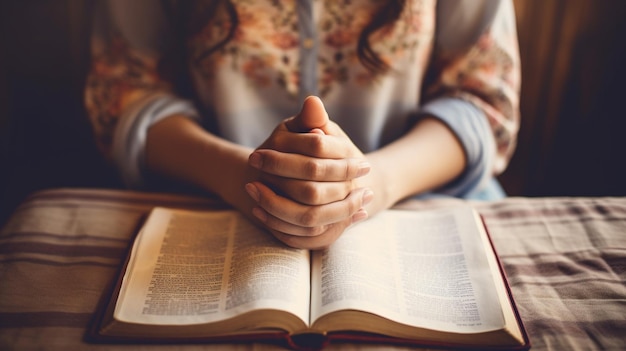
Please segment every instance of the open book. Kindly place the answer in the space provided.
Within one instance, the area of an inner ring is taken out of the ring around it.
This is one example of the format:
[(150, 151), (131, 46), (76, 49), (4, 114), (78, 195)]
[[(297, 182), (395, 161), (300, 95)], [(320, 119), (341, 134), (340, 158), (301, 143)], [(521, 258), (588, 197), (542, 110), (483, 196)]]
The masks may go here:
[(527, 349), (529, 344), (498, 260), (480, 216), (470, 206), (424, 211), (387, 210), (349, 229), (328, 250), (312, 251), (289, 248), (252, 224), (235, 211), (195, 211), (154, 208), (135, 239), (125, 268), (95, 331), (101, 338), (142, 341), (167, 340), (177, 341), (282, 340), (294, 347), (314, 342), (360, 341), (478, 348)]

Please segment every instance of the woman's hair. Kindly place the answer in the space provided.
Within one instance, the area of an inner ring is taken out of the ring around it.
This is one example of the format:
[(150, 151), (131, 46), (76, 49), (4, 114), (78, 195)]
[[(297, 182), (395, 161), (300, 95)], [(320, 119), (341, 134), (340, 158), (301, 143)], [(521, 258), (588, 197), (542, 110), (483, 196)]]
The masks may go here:
[(365, 26), (359, 37), (357, 47), (357, 55), (361, 63), (372, 72), (377, 73), (387, 71), (389, 67), (378, 55), (371, 47), (370, 42), (370, 38), (373, 33), (382, 28), (393, 23), (400, 18), (406, 4), (406, 0), (388, 0), (382, 7), (376, 15), (372, 19), (372, 21)]
[[(238, 15), (235, 7), (230, 0), (218, 0), (208, 1), (199, 0), (195, 1), (180, 1), (175, 5), (179, 8), (174, 9), (168, 2), (168, 13), (174, 13), (176, 25), (180, 35), (197, 34), (215, 14), (221, 6), (225, 9), (230, 22), (227, 34), (214, 45), (203, 52), (194, 61), (199, 62), (226, 45), (235, 35), (239, 21)], [(400, 18), (407, 0), (388, 0), (383, 4), (370, 21), (363, 29), (358, 38), (356, 50), (358, 59), (369, 70), (374, 73), (381, 73), (386, 71), (390, 68), (372, 48), (370, 41), (372, 35), (378, 30), (393, 23)]]

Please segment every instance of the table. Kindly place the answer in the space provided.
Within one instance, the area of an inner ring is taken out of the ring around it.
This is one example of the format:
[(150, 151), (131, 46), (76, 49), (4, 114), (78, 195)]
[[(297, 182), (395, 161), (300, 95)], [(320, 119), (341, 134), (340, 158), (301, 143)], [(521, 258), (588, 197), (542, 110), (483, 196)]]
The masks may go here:
[[(147, 213), (155, 206), (202, 209), (224, 207), (218, 200), (191, 196), (104, 189), (85, 189), (65, 188), (39, 191), (27, 198), (15, 211), (0, 231), (0, 349), (5, 350), (224, 350), (271, 350), (277, 346), (264, 344), (202, 345), (102, 345), (84, 342), (84, 336), (100, 301), (115, 278), (131, 239)], [(556, 198), (510, 198), (493, 202), (466, 202), (478, 210), (484, 218), (509, 280), (516, 303), (529, 335), (533, 350), (626, 350), (626, 197), (572, 198)], [(416, 210), (456, 205), (464, 200), (442, 198), (421, 201), (411, 200), (397, 206)], [(329, 349), (367, 350), (390, 349), (384, 345), (331, 345)]]

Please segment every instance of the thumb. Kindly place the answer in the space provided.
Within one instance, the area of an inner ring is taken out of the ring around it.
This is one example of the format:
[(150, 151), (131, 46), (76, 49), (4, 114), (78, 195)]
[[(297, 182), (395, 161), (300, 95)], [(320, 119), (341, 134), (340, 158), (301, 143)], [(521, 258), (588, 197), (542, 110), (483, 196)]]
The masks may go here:
[(298, 115), (287, 121), (286, 125), (289, 131), (294, 132), (308, 132), (314, 129), (318, 129), (322, 131), (326, 132), (326, 127), (329, 121), (329, 117), (321, 100), (316, 96), (309, 96), (304, 100), (302, 108)]

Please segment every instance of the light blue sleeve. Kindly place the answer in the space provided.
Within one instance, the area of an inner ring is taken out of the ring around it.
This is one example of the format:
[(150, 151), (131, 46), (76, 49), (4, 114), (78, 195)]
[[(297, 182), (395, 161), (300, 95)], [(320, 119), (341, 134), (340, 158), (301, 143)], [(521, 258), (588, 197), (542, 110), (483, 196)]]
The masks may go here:
[(456, 179), (442, 187), (433, 191), (432, 195), (438, 194), (463, 198), (471, 198), (482, 199), (503, 197), (504, 193), (493, 178), (491, 171), (495, 156), (495, 142), (491, 129), (483, 112), (471, 103), (462, 99), (447, 97), (441, 97), (425, 104), (418, 113), (418, 118), (426, 116), (434, 117), (440, 120), (450, 128), (460, 142), (464, 150), (467, 162), (466, 170)]
[[(480, 109), (470, 102), (462, 99), (442, 96), (426, 102), (418, 112), (417, 118), (428, 116), (437, 118), (447, 125), (460, 142), (464, 150), (467, 162), (466, 168), (462, 174), (454, 180), (438, 189), (428, 193), (420, 195), (421, 198), (439, 196), (450, 196), (469, 199), (486, 200), (498, 199), (507, 196), (492, 173), (496, 155), (496, 147), (493, 132), (484, 113)], [(491, 24), (503, 1), (497, 0), (477, 0), (473, 1), (439, 0), (437, 10), (437, 26), (436, 47), (440, 56), (450, 58), (464, 52), (474, 44), (479, 37)]]

